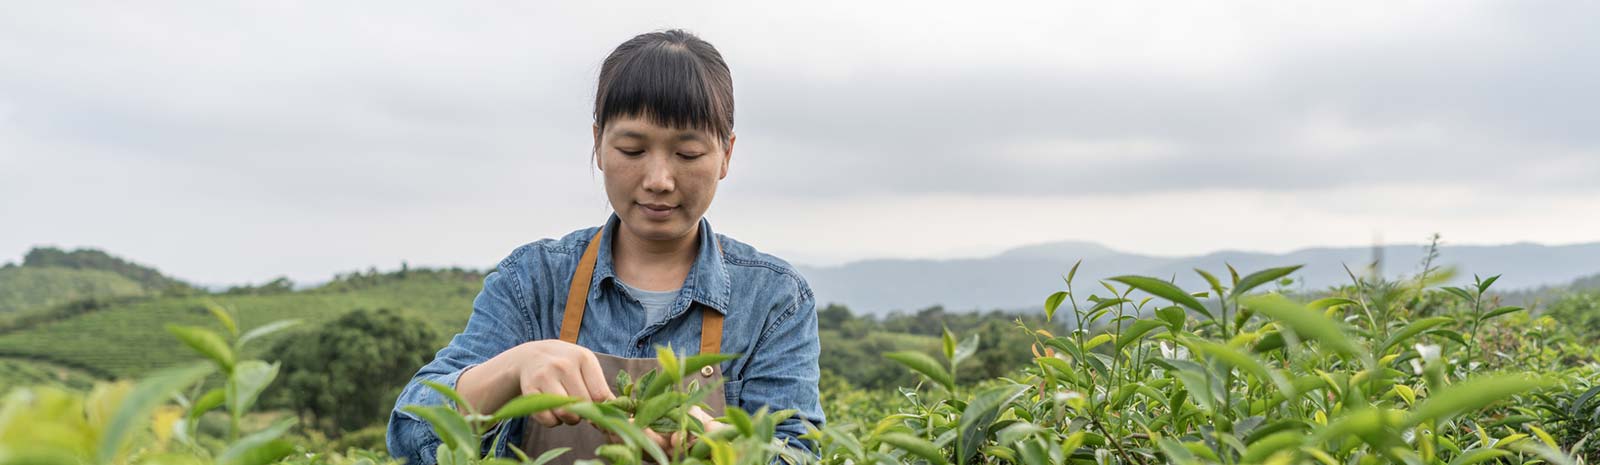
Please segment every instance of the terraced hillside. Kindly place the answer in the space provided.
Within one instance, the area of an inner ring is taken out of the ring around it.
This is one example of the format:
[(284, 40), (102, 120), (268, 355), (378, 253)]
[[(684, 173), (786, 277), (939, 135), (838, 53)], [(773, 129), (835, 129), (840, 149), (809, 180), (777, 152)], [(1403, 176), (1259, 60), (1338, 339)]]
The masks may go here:
[[(0, 357), (50, 361), (82, 369), (99, 377), (135, 378), (149, 371), (193, 359), (187, 349), (173, 342), (173, 337), (163, 329), (166, 324), (215, 325), (215, 321), (203, 307), (206, 298), (234, 311), (241, 327), (253, 327), (284, 319), (304, 319), (303, 329), (334, 319), (347, 312), (362, 308), (391, 308), (414, 314), (436, 325), (437, 332), (447, 338), (462, 328), (471, 312), (471, 302), (482, 284), (476, 273), (435, 273), (415, 271), (397, 277), (393, 274), (366, 284), (340, 281), (320, 289), (263, 295), (221, 295), (132, 299), (100, 309), (0, 334)], [(253, 346), (259, 349), (271, 346), (270, 342)]]
[(13, 387), (46, 385), (78, 390), (88, 390), (98, 378), (83, 371), (42, 361), (18, 359), (0, 359), (0, 392), (9, 392)]
[(147, 291), (140, 283), (111, 271), (92, 269), (77, 269), (62, 267), (9, 266), (0, 269), (0, 315), (7, 315), (59, 305), (78, 300), (92, 298), (123, 297), (145, 295)]

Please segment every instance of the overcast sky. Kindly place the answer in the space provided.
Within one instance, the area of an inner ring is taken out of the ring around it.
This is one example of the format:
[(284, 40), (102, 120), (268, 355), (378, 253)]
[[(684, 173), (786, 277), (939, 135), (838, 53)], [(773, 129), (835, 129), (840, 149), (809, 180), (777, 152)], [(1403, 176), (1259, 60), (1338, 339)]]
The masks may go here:
[(708, 216), (717, 230), (799, 264), (827, 265), (866, 257), (979, 257), (1024, 244), (1071, 239), (1151, 254), (1193, 254), (1225, 249), (1278, 252), (1311, 246), (1420, 241), (1434, 231), (1456, 244), (1573, 243), (1600, 239), (1600, 2), (1327, 2), (954, 2), (590, 2), (581, 8), (538, 2), (83, 2), (5, 2), (0, 19), (0, 261), (16, 261), (30, 246), (98, 247), (201, 283), (260, 282), (282, 274), (304, 283), (376, 264), (491, 266), (518, 245), (600, 223), (608, 213), (598, 173), (587, 166), (594, 82), (602, 57), (633, 34), (672, 27), (689, 29), (717, 46), (733, 69), (739, 141), (731, 167)]

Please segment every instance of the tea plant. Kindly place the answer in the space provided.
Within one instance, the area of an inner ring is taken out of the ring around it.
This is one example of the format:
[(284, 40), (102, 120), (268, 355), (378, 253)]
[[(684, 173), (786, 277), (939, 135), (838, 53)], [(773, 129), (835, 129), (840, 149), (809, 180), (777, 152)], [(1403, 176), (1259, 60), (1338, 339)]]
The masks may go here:
[[(557, 408), (565, 409), (620, 439), (619, 443), (600, 446), (593, 453), (609, 465), (639, 465), (644, 458), (658, 464), (713, 465), (769, 464), (778, 456), (793, 462), (802, 460), (800, 454), (773, 441), (777, 424), (795, 414), (790, 410), (769, 413), (764, 409), (753, 414), (729, 405), (718, 421), (728, 426), (718, 430), (708, 430), (706, 425), (690, 414), (690, 408), (705, 406), (704, 401), (716, 386), (703, 386), (694, 381), (681, 387), (686, 374), (736, 358), (730, 354), (702, 354), (680, 360), (669, 347), (657, 347), (660, 370), (652, 370), (635, 381), (625, 372), (619, 372), (616, 381), (620, 396), (603, 402), (589, 402), (565, 396), (540, 393), (528, 394), (513, 398), (491, 415), (479, 413), (454, 390), (442, 384), (423, 382), (452, 401), (454, 405), (410, 406), (404, 408), (429, 422), (442, 443), (435, 452), (437, 463), (447, 465), (490, 463), (541, 465), (568, 451), (567, 447), (547, 451), (532, 459), (514, 445), (509, 446), (519, 460), (476, 456), (483, 437), (493, 424)], [(651, 439), (646, 430), (675, 440), (670, 454)], [(502, 429), (492, 440), (495, 451), (506, 440)]]
[[(274, 462), (296, 451), (291, 444), (280, 438), (294, 423), (294, 418), (284, 419), (263, 430), (241, 437), (240, 418), (254, 406), (255, 400), (276, 375), (277, 365), (258, 360), (238, 360), (236, 355), (248, 342), (295, 324), (292, 320), (270, 324), (240, 334), (232, 316), (214, 303), (207, 307), (228, 333), (229, 339), (202, 327), (169, 325), (168, 329), (186, 345), (210, 361), (163, 370), (135, 384), (127, 382), (99, 383), (87, 394), (50, 388), (21, 388), (9, 392), (0, 411), (0, 463), (58, 464), (213, 463), (233, 465), (260, 465)], [(216, 408), (225, 408), (230, 419), (227, 439), (201, 438), (196, 429), (200, 416)], [(222, 385), (193, 398), (179, 394), (184, 390), (200, 388), (207, 375), (220, 371), (223, 375)]]
[[(1497, 304), (1491, 276), (1460, 287), (1439, 286), (1443, 271), (1400, 282), (1356, 278), (1348, 285), (1301, 302), (1280, 292), (1298, 267), (1277, 268), (1241, 275), (1230, 268), (1225, 279), (1197, 269), (1207, 288), (1194, 293), (1154, 277), (1124, 276), (1108, 279), (1091, 291), (1075, 287), (1076, 265), (1064, 278), (1066, 289), (1045, 299), (1045, 320), (1070, 319), (1073, 328), (1061, 335), (1018, 319), (1015, 330), (1032, 337), (1032, 362), (1013, 376), (971, 381), (959, 373), (979, 345), (976, 334), (963, 339), (946, 330), (937, 353), (893, 352), (884, 356), (918, 374), (925, 382), (892, 391), (827, 392), (833, 421), (803, 436), (817, 447), (816, 455), (788, 448), (772, 438), (778, 424), (794, 412), (749, 412), (730, 406), (712, 425), (690, 414), (715, 388), (688, 381), (686, 374), (732, 359), (731, 355), (678, 356), (668, 348), (657, 349), (661, 369), (635, 379), (623, 373), (614, 380), (619, 397), (600, 403), (544, 394), (518, 396), (491, 414), (476, 411), (446, 385), (428, 384), (451, 401), (446, 405), (406, 407), (429, 423), (442, 442), (433, 457), (441, 464), (542, 465), (571, 450), (513, 451), (514, 458), (479, 456), (484, 440), (495, 446), (512, 441), (496, 423), (563, 408), (615, 436), (616, 443), (598, 447), (588, 465), (764, 465), (779, 461), (824, 465), (1113, 464), (1366, 464), (1585, 463), (1595, 459), (1594, 432), (1600, 425), (1600, 377), (1592, 348), (1553, 319)], [(243, 418), (277, 374), (277, 364), (239, 358), (246, 345), (293, 322), (272, 323), (241, 334), (228, 311), (208, 306), (224, 331), (170, 324), (167, 330), (208, 362), (163, 370), (137, 383), (100, 383), (86, 394), (45, 387), (14, 389), (0, 408), (0, 464), (86, 464), (387, 465), (396, 461), (382, 453), (353, 449), (337, 453), (304, 450), (283, 439), (296, 420), (283, 419), (259, 431), (245, 431)], [(198, 419), (220, 408), (228, 429), (217, 438), (199, 433)], [(672, 438), (672, 447), (659, 447), (656, 436)]]
[[(1021, 378), (992, 380), (969, 392), (957, 392), (954, 371), (930, 357), (898, 353), (886, 355), (930, 379), (935, 390), (901, 389), (912, 405), (859, 431), (855, 425), (830, 425), (811, 434), (822, 446), (826, 464), (903, 463), (1129, 464), (1352, 463), (1458, 464), (1490, 461), (1574, 463), (1546, 427), (1582, 421), (1569, 414), (1587, 407), (1563, 407), (1569, 415), (1531, 416), (1517, 404), (1551, 394), (1582, 406), (1594, 398), (1563, 397), (1572, 374), (1539, 375), (1513, 372), (1486, 372), (1480, 338), (1493, 319), (1522, 311), (1514, 307), (1491, 308), (1486, 293), (1496, 278), (1476, 279), (1472, 286), (1431, 289), (1423, 283), (1356, 282), (1326, 297), (1302, 305), (1275, 293), (1253, 291), (1291, 275), (1298, 267), (1276, 268), (1242, 276), (1230, 269), (1228, 283), (1197, 269), (1210, 288), (1193, 294), (1160, 279), (1125, 275), (1100, 283), (1107, 293), (1082, 295), (1073, 285), (1076, 266), (1065, 278), (1067, 289), (1046, 299), (1046, 317), (1068, 308), (1077, 328), (1064, 336), (1036, 329), (1036, 362)], [(1417, 302), (1436, 301), (1438, 293), (1458, 299), (1450, 312), (1417, 317)], [(945, 357), (951, 368), (960, 360), (947, 339)]]

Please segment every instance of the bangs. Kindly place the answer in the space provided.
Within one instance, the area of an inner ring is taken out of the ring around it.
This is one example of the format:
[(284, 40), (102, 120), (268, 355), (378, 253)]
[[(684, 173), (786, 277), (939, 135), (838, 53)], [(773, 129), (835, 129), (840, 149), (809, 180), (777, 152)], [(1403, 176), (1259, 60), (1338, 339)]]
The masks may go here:
[(728, 81), (726, 71), (717, 74), (711, 66), (726, 66), (721, 63), (708, 63), (683, 45), (666, 42), (648, 44), (608, 65), (601, 78), (602, 86), (597, 90), (595, 122), (603, 130), (608, 122), (619, 117), (638, 117), (664, 127), (710, 132), (724, 144), (732, 134), (733, 116), (731, 82), (718, 82), (720, 74), (722, 81)]

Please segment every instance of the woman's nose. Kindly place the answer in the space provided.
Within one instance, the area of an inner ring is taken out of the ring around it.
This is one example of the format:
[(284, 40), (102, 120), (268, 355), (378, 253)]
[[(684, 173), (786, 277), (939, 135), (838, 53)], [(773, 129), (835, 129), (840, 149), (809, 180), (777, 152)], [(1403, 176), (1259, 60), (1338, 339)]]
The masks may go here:
[(673, 176), (670, 163), (665, 159), (669, 157), (650, 157), (646, 164), (643, 186), (646, 191), (653, 192), (669, 192), (673, 190), (674, 186)]

